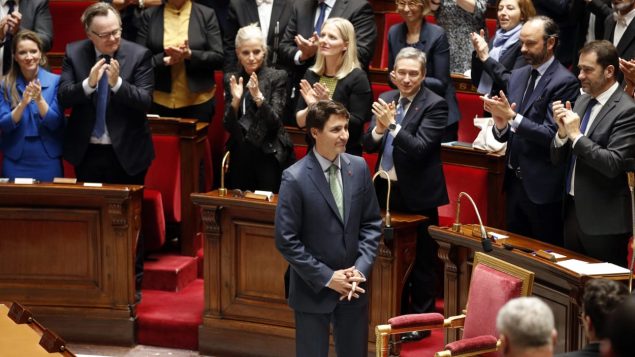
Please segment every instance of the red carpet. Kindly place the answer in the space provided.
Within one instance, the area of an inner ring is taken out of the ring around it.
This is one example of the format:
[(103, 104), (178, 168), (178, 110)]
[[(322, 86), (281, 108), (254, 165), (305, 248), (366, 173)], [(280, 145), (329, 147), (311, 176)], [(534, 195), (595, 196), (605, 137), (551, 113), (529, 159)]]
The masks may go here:
[(198, 349), (198, 327), (202, 322), (202, 314), (204, 306), (203, 294), (204, 284), (202, 279), (197, 279), (178, 292), (171, 292), (155, 290), (143, 290), (142, 300), (137, 309), (137, 343), (147, 345), (196, 350)]

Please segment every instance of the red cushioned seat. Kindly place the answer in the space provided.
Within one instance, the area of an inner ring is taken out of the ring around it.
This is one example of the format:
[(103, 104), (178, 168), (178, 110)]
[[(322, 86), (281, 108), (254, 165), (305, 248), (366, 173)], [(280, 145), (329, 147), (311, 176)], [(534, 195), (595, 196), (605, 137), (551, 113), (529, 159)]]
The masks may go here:
[(162, 195), (159, 191), (147, 188), (145, 188), (143, 196), (142, 215), (142, 230), (144, 238), (144, 249), (147, 251), (154, 251), (160, 249), (166, 241), (166, 228)]
[(473, 119), (477, 116), (482, 118), (484, 114), (483, 109), (483, 103), (478, 94), (472, 93), (456, 92), (457, 99), (459, 110), (461, 114), (461, 120), (459, 121), (458, 140), (460, 141), (472, 143), (479, 133), (479, 129), (473, 125)]
[(294, 145), (294, 150), (296, 158), (298, 161), (304, 157), (307, 153), (308, 147), (303, 145)]
[(76, 41), (86, 39), (86, 34), (80, 19), (85, 9), (90, 5), (94, 3), (93, 1), (79, 1), (58, 0), (48, 2), (52, 18), (54, 38), (52, 47), (50, 52), (64, 53), (67, 44)]
[(64, 177), (69, 178), (76, 178), (76, 174), (75, 171), (74, 166), (65, 160), (63, 160), (63, 167)]
[[(442, 226), (449, 226), (454, 222), (456, 213), (456, 204), (457, 198), (460, 192), (466, 192), (474, 199), (484, 224), (487, 225), (488, 219), (488, 207), (487, 194), (488, 174), (487, 170), (472, 167), (443, 163), (443, 169), (450, 203), (446, 205), (439, 207), (439, 224)], [(461, 210), (461, 223), (479, 223), (476, 214), (468, 202)]]

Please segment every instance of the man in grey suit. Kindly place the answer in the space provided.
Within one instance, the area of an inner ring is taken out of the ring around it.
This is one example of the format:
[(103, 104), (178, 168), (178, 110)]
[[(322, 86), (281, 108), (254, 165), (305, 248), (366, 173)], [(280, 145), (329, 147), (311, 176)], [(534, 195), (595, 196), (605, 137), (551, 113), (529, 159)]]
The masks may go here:
[(7, 73), (11, 62), (11, 39), (20, 29), (27, 29), (36, 32), (42, 41), (44, 53), (51, 49), (53, 33), (52, 22), (48, 0), (29, 0), (25, 1), (5, 0), (0, 3), (0, 46), (2, 53), (0, 56), (0, 63), (7, 62), (6, 66), (3, 65), (3, 74)]
[(348, 122), (349, 114), (344, 106), (332, 101), (321, 101), (309, 107), (307, 118), (307, 129), (315, 141), (313, 149), (301, 160), (283, 172), (275, 220), (276, 246), (290, 265), (289, 288), (289, 306), (295, 310), (297, 356), (328, 356), (329, 346), (329, 328), (332, 321), (336, 352), (338, 356), (367, 357), (369, 297), (364, 291), (366, 278), (371, 273), (380, 238), (381, 215), (369, 171), (364, 159), (344, 153), (348, 137)]
[(635, 102), (619, 86), (617, 81), (618, 65), (618, 55), (616, 49), (609, 41), (591, 41), (581, 49), (579, 59), (580, 79), (582, 88), (586, 94), (579, 97), (571, 110), (571, 103), (554, 102), (553, 110), (558, 128), (551, 149), (551, 161), (564, 162), (568, 169), (565, 184), (565, 214), (564, 237), (565, 248), (626, 267), (627, 243), (631, 233), (630, 195), (623, 163), (625, 159), (635, 157)]

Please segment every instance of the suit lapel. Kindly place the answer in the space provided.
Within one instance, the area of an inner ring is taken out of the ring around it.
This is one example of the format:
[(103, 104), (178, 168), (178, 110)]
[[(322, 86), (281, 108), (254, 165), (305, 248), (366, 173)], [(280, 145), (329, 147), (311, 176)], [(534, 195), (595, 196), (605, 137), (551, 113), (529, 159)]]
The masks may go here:
[(328, 18), (339, 17), (343, 17), (342, 15), (347, 8), (348, 4), (348, 0), (337, 0), (334, 5), (328, 17)]
[(606, 21), (605, 24), (605, 34), (604, 39), (609, 41), (609, 42), (613, 43), (613, 40), (616, 23), (612, 18), (612, 16), (609, 16)]
[(418, 113), (421, 108), (420, 104), (424, 99), (425, 94), (423, 84), (410, 105), (401, 123), (402, 128), (405, 128), (411, 119), (418, 117)]
[(625, 50), (628, 46), (635, 38), (635, 21), (631, 20), (630, 24), (627, 27), (625, 31), (616, 48), (618, 53), (619, 54), (623, 54)]
[[(589, 138), (593, 132), (598, 126), (616, 106), (621, 98), (621, 90), (619, 87), (611, 96), (609, 99), (601, 109), (593, 121), (586, 135)], [(583, 107), (586, 108), (586, 105)]]
[(547, 69), (544, 74), (540, 77), (538, 82), (530, 97), (527, 102), (527, 103), (523, 109), (523, 114), (525, 114), (535, 101), (541, 98), (544, 89), (550, 81), (556, 69), (558, 64), (557, 60), (554, 59), (552, 63)]
[[(307, 167), (309, 170), (309, 177), (326, 202), (333, 212), (335, 216), (339, 217), (339, 211), (335, 202), (328, 183), (320, 165), (312, 150), (310, 150), (310, 159), (307, 163)], [(345, 204), (346, 202), (346, 195), (345, 197)], [(343, 192), (346, 192), (345, 188)], [(340, 223), (342, 220), (340, 217)], [(342, 177), (344, 176), (342, 173)], [(344, 181), (343, 184), (344, 187)], [(345, 210), (346, 213), (346, 207)]]
[(345, 155), (340, 155), (340, 159), (341, 171), (343, 195), (344, 199), (344, 217), (343, 222), (346, 227), (350, 214), (350, 210), (352, 197), (353, 188), (352, 186), (354, 178), (350, 159)]

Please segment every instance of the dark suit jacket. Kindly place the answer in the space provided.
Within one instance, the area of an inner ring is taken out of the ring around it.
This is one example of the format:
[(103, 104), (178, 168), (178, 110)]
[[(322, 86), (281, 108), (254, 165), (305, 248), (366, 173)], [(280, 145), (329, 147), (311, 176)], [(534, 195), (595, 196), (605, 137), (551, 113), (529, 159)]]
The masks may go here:
[(284, 127), (282, 120), (282, 116), (286, 101), (286, 85), (287, 75), (285, 71), (264, 67), (257, 73), (259, 88), (265, 99), (258, 109), (249, 91), (245, 88), (242, 97), (245, 101), (246, 112), (242, 113), (242, 104), (237, 117), (231, 105), (232, 98), (229, 79), (234, 74), (238, 79), (241, 75), (245, 84), (249, 81), (249, 76), (245, 72), (229, 73), (225, 75), (225, 113), (223, 121), (224, 127), (230, 134), (227, 145), (230, 152), (233, 147), (249, 144), (255, 146), (265, 153), (274, 155), (280, 164), (281, 169), (286, 168), (289, 164), (288, 160), (292, 158), (293, 144)]
[(554, 355), (557, 357), (600, 357), (600, 345), (597, 341), (596, 343), (591, 343), (587, 344), (584, 348), (578, 351), (574, 351), (566, 353)]
[[(418, 49), (426, 54), (426, 76), (424, 82), (425, 87), (428, 88), (440, 96), (444, 97), (449, 107), (449, 116), (447, 122), (448, 125), (456, 123), (461, 118), (455, 93), (455, 89), (450, 78), (450, 49), (447, 36), (443, 28), (434, 24), (429, 24), (423, 19), (422, 24), (419, 42), (413, 47)], [(400, 50), (409, 45), (406, 43), (407, 29), (405, 22), (391, 26), (388, 35), (389, 59), (389, 73), (394, 67), (394, 60)]]
[[(348, 19), (353, 25), (355, 29), (358, 51), (358, 57), (363, 67), (367, 68), (372, 58), (374, 53), (377, 34), (374, 13), (368, 1), (362, 0), (337, 0), (329, 15), (330, 18), (337, 17)], [(318, 0), (296, 0), (293, 4), (292, 14), (282, 40), (279, 53), (281, 62), (293, 68), (296, 68), (297, 72), (302, 73), (310, 66), (314, 63), (314, 58), (308, 61), (298, 68), (294, 61), (294, 57), (298, 49), (294, 41), (295, 36), (299, 34), (308, 39), (314, 33), (314, 25), (315, 15), (318, 3)]]
[[(118, 91), (110, 94), (106, 119), (106, 123), (115, 153), (126, 173), (132, 176), (146, 170), (154, 157), (154, 153), (149, 126), (146, 115), (152, 103), (153, 75), (150, 51), (136, 44), (122, 39), (120, 47), (114, 57), (120, 63), (120, 76), (123, 81)], [(59, 106), (63, 108), (72, 108), (72, 112), (66, 128), (63, 155), (66, 160), (76, 166), (82, 164), (96, 120), (96, 107), (97, 91), (87, 98), (82, 87), (82, 81), (87, 78), (96, 60), (95, 48), (90, 40), (82, 40), (67, 45), (62, 70), (58, 95)]]
[[(628, 60), (635, 58), (635, 21), (631, 21), (623, 35), (620, 41), (616, 47), (619, 57)], [(616, 21), (614, 20), (613, 16), (607, 16), (605, 20), (605, 27), (604, 38), (612, 43), (613, 43), (614, 34), (616, 25)], [(621, 77), (621, 73), (620, 71), (620, 79)]]
[[(401, 198), (412, 211), (419, 211), (437, 207), (449, 203), (440, 154), (442, 138), (446, 124), (448, 112), (447, 103), (440, 97), (423, 86), (414, 99), (401, 123), (401, 128), (393, 141), (393, 160), (402, 196)], [(375, 117), (368, 131), (363, 137), (364, 149), (368, 152), (379, 152), (379, 158), (383, 153), (386, 135), (390, 135), (387, 131), (380, 142), (375, 142), (371, 132), (375, 126)], [(398, 103), (400, 91), (394, 90), (384, 93), (379, 97), (388, 102), (394, 101)], [(381, 160), (377, 161), (378, 168)]]
[[(367, 277), (370, 277), (380, 238), (381, 217), (377, 200), (367, 164), (363, 158), (341, 153), (341, 168), (344, 202), (344, 219), (340, 218), (338, 210), (324, 173), (314, 153), (310, 151), (305, 157), (284, 171), (278, 201), (275, 218), (275, 238), (277, 248), (290, 265), (289, 294), (289, 306), (295, 310), (312, 313), (332, 313), (339, 300), (339, 294), (326, 286), (335, 271), (353, 266)], [(365, 304), (368, 300), (368, 294), (362, 294), (352, 303)]]
[[(520, 52), (522, 44), (518, 41), (507, 49), (497, 61), (490, 57), (484, 62), (480, 60), (475, 52), (472, 53), (472, 59), (471, 80), (474, 85), (478, 87), (483, 72), (489, 74), (492, 79), (492, 92), (484, 94), (499, 95), (500, 90), (507, 92), (508, 82), (512, 70), (523, 67), (527, 65), (526, 61)], [(491, 51), (493, 41), (489, 41), (489, 47)]]
[[(196, 3), (192, 3), (188, 32), (188, 44), (192, 51), (191, 59), (185, 61), (188, 88), (193, 92), (209, 91), (215, 86), (214, 75), (214, 70), (221, 68), (223, 61), (222, 42), (220, 30), (214, 10), (205, 6)], [(166, 66), (163, 61), (164, 53), (164, 5), (159, 6), (145, 11), (136, 42), (148, 48), (153, 53), (152, 62), (155, 78), (155, 89), (165, 92), (170, 93), (172, 89), (171, 76), (171, 66)]]
[[(260, 24), (257, 5), (255, 0), (232, 0), (229, 5), (228, 12), (227, 26), (224, 30), (223, 43), (225, 58), (224, 72), (236, 71), (238, 62), (235, 51), (235, 43), (236, 35), (239, 29), (250, 24), (255, 23)], [(271, 66), (275, 66), (279, 63), (278, 52), (279, 46), (290, 18), (293, 4), (290, 0), (275, 0), (273, 3), (267, 39), (268, 53), (268, 62)]]
[[(630, 232), (632, 228), (630, 197), (626, 176), (623, 169), (623, 159), (635, 157), (635, 101), (618, 87), (597, 115), (586, 135), (580, 138), (572, 149), (570, 140), (560, 148), (551, 147), (551, 158), (554, 162), (569, 165), (571, 152), (577, 155), (574, 184), (575, 205), (577, 218), (583, 232), (589, 235), (609, 235)], [(574, 111), (582, 118), (591, 97), (583, 94), (575, 103)]]
[[(346, 148), (347, 153), (360, 156), (362, 155), (362, 146), (361, 139), (363, 132), (363, 127), (366, 122), (370, 121), (372, 114), (371, 110), (373, 97), (369, 81), (365, 72), (358, 68), (355, 69), (344, 78), (338, 81), (335, 91), (331, 95), (332, 99), (344, 105), (350, 113), (349, 128), (349, 138)], [(304, 77), (311, 85), (319, 81), (319, 76), (311, 70), (307, 70)], [(308, 107), (301, 94), (298, 99), (297, 106), (298, 111)]]
[[(562, 200), (563, 185), (565, 172), (565, 164), (554, 165), (549, 159), (550, 144), (557, 130), (557, 126), (552, 115), (552, 103), (557, 100), (574, 102), (579, 94), (579, 83), (576, 77), (556, 60), (554, 60), (537, 84), (524, 109), (520, 112), (524, 118), (515, 133), (508, 129), (502, 137), (497, 137), (497, 131), (493, 128), (495, 137), (500, 141), (509, 141), (505, 161), (509, 163), (509, 155), (517, 155), (518, 163), (523, 175), (522, 183), (529, 198), (534, 204), (546, 204)], [(528, 83), (532, 67), (529, 65), (512, 71), (509, 81), (508, 98), (510, 103), (517, 103), (519, 107)]]
[(20, 27), (22, 29), (28, 29), (37, 33), (43, 42), (43, 48), (44, 52), (49, 51), (52, 45), (53, 33), (52, 19), (49, 8), (49, 0), (25, 0), (19, 2), (19, 11), (22, 16)]
[(576, 31), (577, 26), (580, 19), (574, 17), (571, 11), (575, 0), (533, 0), (537, 15), (543, 15), (549, 17), (555, 21), (559, 28), (558, 43), (556, 50), (556, 58), (566, 67), (570, 66), (577, 54), (575, 47)]

